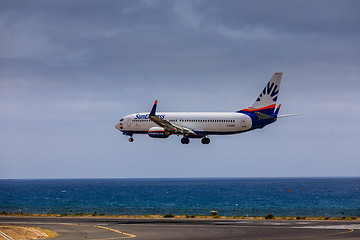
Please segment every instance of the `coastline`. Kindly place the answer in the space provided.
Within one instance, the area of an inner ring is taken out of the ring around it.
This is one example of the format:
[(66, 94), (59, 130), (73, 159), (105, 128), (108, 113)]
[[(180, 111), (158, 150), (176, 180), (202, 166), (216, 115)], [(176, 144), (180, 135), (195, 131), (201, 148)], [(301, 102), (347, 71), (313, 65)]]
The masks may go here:
[(319, 216), (315, 217), (297, 216), (292, 216), (288, 217), (284, 216), (275, 216), (271, 214), (264, 216), (246, 217), (248, 216), (237, 216), (231, 217), (216, 215), (211, 216), (199, 215), (175, 215), (171, 214), (157, 215), (121, 215), (89, 214), (85, 213), (63, 214), (41, 214), (21, 213), (23, 214), (15, 213), (5, 213), (0, 213), (0, 217), (34, 217), (45, 218), (49, 217), (62, 218), (96, 218), (100, 219), (102, 218), (107, 219), (111, 218), (118, 219), (180, 219), (207, 220), (215, 219), (224, 220), (234, 220), (238, 219), (249, 220), (274, 220), (305, 221), (349, 221), (360, 222), (360, 217), (329, 217)]

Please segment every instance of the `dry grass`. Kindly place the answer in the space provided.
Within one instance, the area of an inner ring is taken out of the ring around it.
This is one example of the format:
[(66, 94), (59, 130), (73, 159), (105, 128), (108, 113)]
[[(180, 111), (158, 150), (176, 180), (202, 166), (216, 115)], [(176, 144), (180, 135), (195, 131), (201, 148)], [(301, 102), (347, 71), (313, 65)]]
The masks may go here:
[(14, 239), (20, 240), (31, 239), (40, 239), (56, 237), (57, 233), (51, 231), (46, 229), (36, 228), (38, 227), (20, 226), (7, 225), (5, 226), (0, 226), (0, 231), (6, 234)]

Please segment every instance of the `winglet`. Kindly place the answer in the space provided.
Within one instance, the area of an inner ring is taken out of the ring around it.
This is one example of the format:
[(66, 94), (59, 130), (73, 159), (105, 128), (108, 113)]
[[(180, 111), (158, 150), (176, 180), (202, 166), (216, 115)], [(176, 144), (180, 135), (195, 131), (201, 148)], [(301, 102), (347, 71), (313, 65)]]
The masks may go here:
[(155, 116), (156, 109), (157, 105), (157, 100), (155, 100), (155, 102), (149, 115), (150, 116)]
[(277, 108), (275, 112), (274, 113), (275, 116), (277, 116), (279, 112), (281, 105), (281, 103)]

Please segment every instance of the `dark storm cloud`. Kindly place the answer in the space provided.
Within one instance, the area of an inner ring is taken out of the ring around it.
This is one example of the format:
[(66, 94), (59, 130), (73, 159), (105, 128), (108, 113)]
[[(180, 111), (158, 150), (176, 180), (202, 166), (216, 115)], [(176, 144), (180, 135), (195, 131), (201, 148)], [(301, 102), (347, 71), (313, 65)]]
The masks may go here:
[[(163, 72), (178, 73), (203, 71), (217, 66), (229, 70), (234, 67), (231, 63), (235, 61), (246, 68), (254, 63), (263, 64), (271, 60), (286, 64), (290, 56), (294, 62), (303, 62), (313, 58), (322, 61), (330, 61), (335, 58), (346, 60), (350, 51), (357, 51), (352, 47), (358, 45), (359, 35), (355, 29), (360, 16), (356, 13), (359, 6), (353, 1), (342, 3), (328, 1), (315, 3), (282, 1), (278, 2), (259, 1), (243, 3), (235, 1), (192, 1), (117, 1), (111, 2), (87, 1), (85, 5), (82, 1), (52, 1), (26, 2), (6, 2), (5, 19), (3, 26), (4, 32), (9, 34), (8, 41), (3, 43), (5, 56), (16, 57), (20, 55), (19, 51), (26, 57), (53, 64), (97, 66), (96, 68), (126, 73), (141, 71), (146, 73)], [(343, 33), (350, 35), (346, 39)]]
[(249, 1), (245, 3), (241, 3), (237, 1), (216, 1), (217, 8), (213, 17), (217, 20), (233, 28), (238, 28), (258, 25), (265, 26), (278, 31), (294, 33), (319, 32), (337, 34), (353, 34), (357, 31), (356, 23), (360, 21), (359, 12), (359, 5), (357, 1), (285, 1)]
[[(158, 1), (109, 1), (105, 2), (89, 1), (85, 4), (80, 1), (49, 1), (25, 2), (6, 2), (2, 27), (8, 38), (2, 45), (5, 57), (28, 57), (51, 64), (64, 65), (85, 65), (105, 71), (113, 71), (117, 73), (140, 72), (151, 74), (158, 72), (166, 74), (186, 72), (194, 73), (215, 68), (230, 71), (235, 68), (233, 62), (246, 69), (249, 65), (267, 63), (271, 60), (282, 64), (288, 63), (289, 56), (294, 63), (312, 60), (329, 61), (336, 58), (346, 60), (350, 52), (355, 50), (360, 36), (355, 30), (359, 17), (356, 13), (359, 6), (354, 2), (341, 3), (328, 1), (311, 3), (305, 2), (277, 2), (259, 1), (243, 3), (235, 1), (196, 1), (192, 2)], [(344, 32), (352, 36), (346, 38)]]

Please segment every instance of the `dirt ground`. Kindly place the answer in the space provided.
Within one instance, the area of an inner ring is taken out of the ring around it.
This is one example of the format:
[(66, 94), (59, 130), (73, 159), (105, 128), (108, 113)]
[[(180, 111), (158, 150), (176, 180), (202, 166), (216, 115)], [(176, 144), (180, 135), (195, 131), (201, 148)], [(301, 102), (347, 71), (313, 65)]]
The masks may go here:
[(46, 238), (55, 237), (57, 234), (51, 231), (34, 227), (13, 226), (12, 226), (6, 225), (8, 226), (0, 226), (0, 239), (12, 239), (16, 240), (35, 239), (41, 239)]

